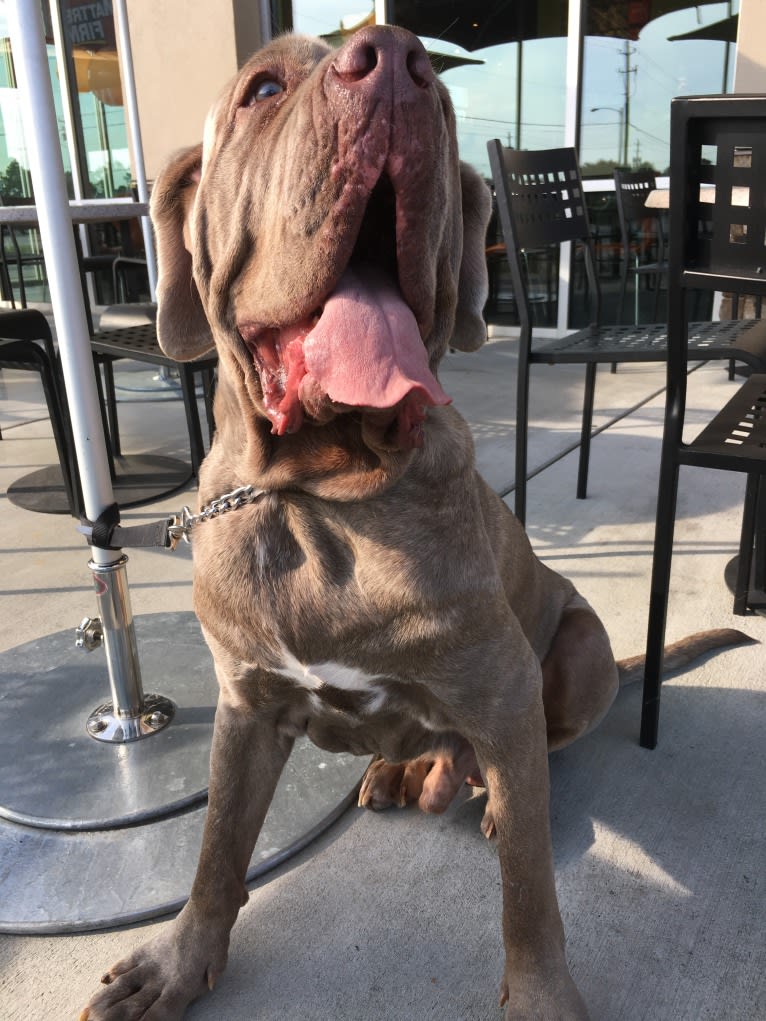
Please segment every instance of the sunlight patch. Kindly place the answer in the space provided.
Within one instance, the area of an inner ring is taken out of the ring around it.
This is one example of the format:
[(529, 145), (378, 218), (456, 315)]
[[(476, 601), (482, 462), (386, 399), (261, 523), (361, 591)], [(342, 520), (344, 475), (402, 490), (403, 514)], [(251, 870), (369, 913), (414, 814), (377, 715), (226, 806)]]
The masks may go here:
[(624, 872), (675, 895), (683, 897), (692, 897), (692, 891), (680, 883), (667, 872), (639, 844), (601, 822), (593, 820), (595, 840), (590, 852), (592, 856), (606, 863), (612, 868), (618, 867)]

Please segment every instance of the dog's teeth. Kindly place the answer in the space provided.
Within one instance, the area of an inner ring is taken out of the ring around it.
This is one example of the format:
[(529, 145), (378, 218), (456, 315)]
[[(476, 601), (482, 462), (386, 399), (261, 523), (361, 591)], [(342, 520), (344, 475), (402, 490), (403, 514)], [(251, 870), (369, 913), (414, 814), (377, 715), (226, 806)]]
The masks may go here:
[(214, 989), (217, 978), (211, 966), (209, 966), (206, 972), (206, 980), (208, 988), (211, 992)]

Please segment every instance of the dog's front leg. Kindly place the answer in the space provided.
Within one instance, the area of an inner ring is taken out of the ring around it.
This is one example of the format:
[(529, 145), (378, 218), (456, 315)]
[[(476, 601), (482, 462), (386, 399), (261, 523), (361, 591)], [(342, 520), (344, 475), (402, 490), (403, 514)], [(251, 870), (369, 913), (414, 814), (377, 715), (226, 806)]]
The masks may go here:
[(182, 1017), (188, 1004), (212, 987), (226, 966), (230, 932), (238, 912), (248, 897), (244, 881), (249, 860), (281, 772), (292, 748), (292, 740), (280, 734), (270, 716), (232, 705), (221, 699), (217, 707), (211, 756), (209, 803), (199, 863), (190, 898), (170, 929), (113, 966), (101, 980), (107, 987), (96, 994), (82, 1013), (79, 1021), (108, 1021), (126, 1019), (150, 1021), (176, 1021)]
[(474, 737), (474, 748), (489, 790), (489, 808), (496, 828), (503, 892), (503, 930), (506, 953), (506, 962), (500, 1004), (507, 1003), (506, 1021), (586, 1021), (588, 1013), (569, 973), (564, 953), (564, 933), (556, 898), (549, 818), (549, 789), (545, 717), (541, 697), (525, 708), (512, 710), (507, 717), (494, 711), (492, 722), (487, 719), (483, 734)]

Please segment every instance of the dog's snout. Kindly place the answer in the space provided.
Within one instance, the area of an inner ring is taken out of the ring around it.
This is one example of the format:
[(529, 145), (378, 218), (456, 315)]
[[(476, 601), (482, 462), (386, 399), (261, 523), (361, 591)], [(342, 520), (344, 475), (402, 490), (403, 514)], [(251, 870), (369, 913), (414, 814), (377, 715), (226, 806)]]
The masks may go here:
[(358, 31), (339, 51), (332, 64), (332, 70), (337, 80), (345, 87), (351, 89), (365, 88), (374, 90), (386, 81), (393, 81), (399, 90), (427, 88), (435, 79), (428, 55), (419, 39), (405, 30), (384, 26), (375, 26)]

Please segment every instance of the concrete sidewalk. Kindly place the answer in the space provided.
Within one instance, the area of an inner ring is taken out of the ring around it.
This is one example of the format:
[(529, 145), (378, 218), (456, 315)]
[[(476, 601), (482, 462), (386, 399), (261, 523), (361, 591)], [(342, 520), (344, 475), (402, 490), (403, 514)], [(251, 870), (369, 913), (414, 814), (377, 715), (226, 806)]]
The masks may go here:
[[(763, 647), (755, 644), (720, 653), (664, 685), (659, 747), (651, 753), (637, 746), (641, 691), (627, 688), (596, 733), (551, 758), (552, 814), (557, 883), (572, 971), (596, 1021), (756, 1021), (766, 1017), (766, 896), (764, 892), (766, 675)], [(256, 885), (233, 933), (228, 971), (214, 992), (189, 1010), (191, 1021), (422, 1021), (476, 1021), (503, 1016), (496, 1003), (502, 967), (499, 872), (495, 850), (478, 832), (483, 802), (467, 793), (444, 817), (426, 817), (412, 809), (375, 815), (352, 808), (310, 847)], [(596, 392), (596, 426), (611, 424), (593, 440), (588, 501), (575, 500), (576, 452), (562, 455), (577, 439), (583, 372), (579, 367), (534, 367), (530, 467), (551, 463), (529, 485), (528, 532), (541, 558), (572, 579), (604, 619), (618, 657), (643, 651), (663, 404), (664, 367), (640, 366), (600, 372)], [(3, 498), (0, 504), (0, 651), (72, 627), (94, 606), (85, 552), (69, 518), (23, 512)], [(733, 617), (723, 569), (737, 550), (744, 480), (733, 475), (686, 468), (681, 477), (668, 639), (711, 626), (734, 626), (766, 641), (766, 619)], [(5, 1021), (75, 1019), (106, 966), (168, 923), (159, 921), (115, 931), (59, 936), (0, 936), (0, 1017)], [(473, 426), (480, 469), (500, 492), (512, 483), (515, 342), (502, 338), (474, 355), (448, 355), (441, 382)], [(4, 371), (0, 377), (0, 490), (21, 474), (54, 460), (47, 415), (31, 374)], [(186, 549), (174, 555), (132, 554), (129, 572), (134, 613), (191, 608), (191, 560)], [(125, 449), (183, 455), (185, 433), (180, 403), (128, 401), (120, 409)], [(692, 422), (723, 402), (733, 386), (721, 365), (710, 364), (692, 373), (689, 397)], [(177, 495), (125, 516), (132, 523), (177, 508), (191, 497)], [(14, 883), (0, 861), (0, 884)]]

